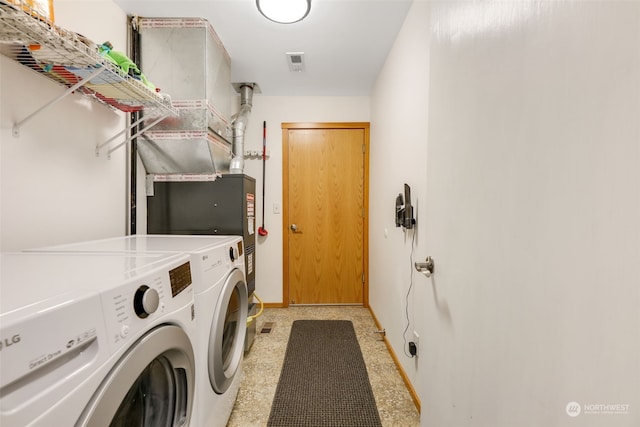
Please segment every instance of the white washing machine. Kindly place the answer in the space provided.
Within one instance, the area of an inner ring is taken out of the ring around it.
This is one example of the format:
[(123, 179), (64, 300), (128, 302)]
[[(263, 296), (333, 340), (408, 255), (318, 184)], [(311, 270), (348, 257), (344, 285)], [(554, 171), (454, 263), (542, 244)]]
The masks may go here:
[(243, 242), (241, 236), (193, 236), (171, 235), (135, 235), (38, 249), (42, 251), (116, 253), (177, 253), (189, 254), (193, 269), (196, 322), (196, 384), (194, 416), (193, 426), (223, 427), (227, 424), (240, 386), (246, 329), (248, 302), (243, 251)]
[(0, 310), (0, 420), (1, 426), (93, 426), (97, 425), (128, 426), (188, 426), (191, 420), (195, 382), (195, 331), (191, 267), (188, 256), (172, 254), (126, 254), (6, 253), (1, 255)]

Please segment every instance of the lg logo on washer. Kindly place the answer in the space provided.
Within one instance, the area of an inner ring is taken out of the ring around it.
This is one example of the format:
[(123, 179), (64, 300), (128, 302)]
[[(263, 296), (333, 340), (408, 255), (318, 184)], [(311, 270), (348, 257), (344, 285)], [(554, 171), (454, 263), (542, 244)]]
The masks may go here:
[(11, 345), (16, 344), (20, 342), (21, 338), (19, 334), (14, 334), (10, 339), (8, 338), (3, 338), (0, 342), (0, 351), (6, 347), (10, 347)]

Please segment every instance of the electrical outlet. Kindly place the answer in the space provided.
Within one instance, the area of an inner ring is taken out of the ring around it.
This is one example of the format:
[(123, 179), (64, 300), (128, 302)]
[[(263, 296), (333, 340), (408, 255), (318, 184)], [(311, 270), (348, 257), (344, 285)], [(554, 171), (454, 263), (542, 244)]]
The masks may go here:
[(413, 331), (413, 342), (415, 343), (416, 349), (416, 353), (419, 354), (419, 334), (415, 331)]

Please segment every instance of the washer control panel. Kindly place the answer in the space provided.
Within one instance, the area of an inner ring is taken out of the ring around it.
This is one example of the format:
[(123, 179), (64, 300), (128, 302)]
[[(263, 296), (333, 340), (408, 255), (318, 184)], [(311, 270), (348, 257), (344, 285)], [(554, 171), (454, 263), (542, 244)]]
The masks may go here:
[(193, 304), (193, 286), (191, 286), (191, 270), (190, 263), (185, 256), (181, 261), (145, 274), (132, 280), (125, 284), (103, 292), (101, 296), (104, 309), (108, 338), (111, 345), (115, 348), (122, 346), (131, 339), (136, 339), (153, 324), (161, 320), (163, 316)]

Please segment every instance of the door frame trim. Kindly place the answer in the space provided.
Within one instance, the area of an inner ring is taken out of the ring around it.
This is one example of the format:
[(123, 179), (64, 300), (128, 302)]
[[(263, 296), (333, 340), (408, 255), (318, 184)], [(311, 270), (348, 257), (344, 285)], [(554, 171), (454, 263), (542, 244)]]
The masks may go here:
[(297, 123), (283, 122), (281, 126), (282, 132), (282, 195), (283, 259), (283, 307), (289, 307), (289, 249), (288, 217), (289, 213), (289, 197), (288, 193), (289, 183), (289, 160), (288, 151), (289, 147), (288, 130), (293, 129), (309, 129), (313, 130), (324, 129), (362, 129), (364, 133), (364, 183), (363, 206), (364, 210), (363, 227), (363, 269), (364, 273), (363, 294), (363, 307), (368, 308), (369, 304), (369, 184), (370, 122), (301, 122)]

